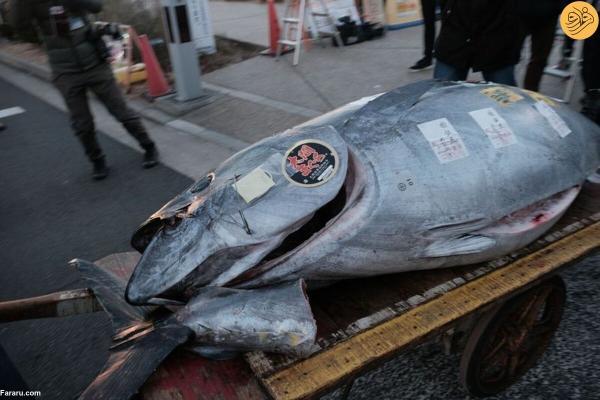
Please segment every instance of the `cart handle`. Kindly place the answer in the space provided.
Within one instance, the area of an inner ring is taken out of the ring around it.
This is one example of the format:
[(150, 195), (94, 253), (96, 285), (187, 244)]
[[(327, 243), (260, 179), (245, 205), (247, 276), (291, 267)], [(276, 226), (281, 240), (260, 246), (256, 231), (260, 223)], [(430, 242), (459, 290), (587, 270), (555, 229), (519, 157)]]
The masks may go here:
[(88, 289), (76, 289), (73, 290), (57, 292), (42, 296), (15, 300), (3, 302), (0, 302), (0, 323), (10, 322), (30, 319), (60, 317), (103, 311), (102, 307), (96, 299), (92, 291)]

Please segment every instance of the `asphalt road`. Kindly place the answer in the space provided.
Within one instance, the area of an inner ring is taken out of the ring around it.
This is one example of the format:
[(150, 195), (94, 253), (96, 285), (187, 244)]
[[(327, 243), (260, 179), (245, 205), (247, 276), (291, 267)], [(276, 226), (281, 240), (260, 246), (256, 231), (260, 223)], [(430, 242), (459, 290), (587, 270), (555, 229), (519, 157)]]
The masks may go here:
[[(112, 168), (112, 175), (102, 183), (89, 180), (90, 168), (69, 128), (65, 114), (0, 80), (0, 110), (16, 106), (24, 108), (26, 112), (1, 120), (9, 126), (0, 136), (0, 301), (79, 287), (79, 275), (67, 267), (66, 262), (75, 257), (93, 260), (114, 252), (129, 251), (129, 236), (141, 221), (189, 183), (188, 179), (162, 166), (149, 171), (141, 170), (140, 154), (102, 135), (100, 139)], [(553, 343), (537, 367), (533, 368), (522, 381), (495, 399), (597, 399), (600, 388), (600, 256), (594, 256), (571, 268), (564, 274), (569, 296), (564, 319)], [(52, 320), (41, 320), (0, 325), (0, 344), (17, 367), (30, 389), (42, 391), (44, 399), (72, 399), (93, 379), (105, 361), (110, 339), (110, 327), (107, 317), (97, 314)], [(394, 360), (358, 380), (350, 395), (350, 399), (464, 399), (469, 398), (457, 383), (459, 355), (445, 356), (437, 345), (429, 344)], [(0, 367), (0, 387), (4, 389), (8, 378)], [(6, 362), (0, 350), (0, 366)]]
[[(114, 252), (130, 251), (129, 238), (133, 231), (148, 216), (190, 183), (189, 179), (162, 166), (147, 171), (141, 168), (142, 155), (104, 135), (99, 136), (112, 170), (109, 178), (100, 182), (91, 181), (91, 164), (87, 161), (77, 140), (71, 132), (67, 115), (0, 79), (0, 110), (17, 106), (24, 108), (25, 113), (2, 119), (8, 128), (0, 133), (0, 301), (39, 295), (80, 286), (78, 273), (67, 266), (67, 262), (76, 257), (95, 260)], [(102, 366), (106, 358), (111, 333), (109, 320), (100, 313), (90, 315), (51, 320), (0, 324), (0, 342), (32, 390), (40, 390), (47, 399), (71, 399), (86, 387)]]

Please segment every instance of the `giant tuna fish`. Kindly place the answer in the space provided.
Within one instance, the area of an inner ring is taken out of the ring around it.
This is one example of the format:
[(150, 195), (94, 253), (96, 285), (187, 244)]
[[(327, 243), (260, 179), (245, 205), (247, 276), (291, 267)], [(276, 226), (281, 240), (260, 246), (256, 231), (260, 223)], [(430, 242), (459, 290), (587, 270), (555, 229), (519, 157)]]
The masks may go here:
[(423, 81), (353, 103), (277, 135), (265, 139), (236, 154), (156, 212), (133, 234), (132, 245), (143, 254), (124, 292), (128, 302), (135, 305), (187, 303), (168, 319), (170, 325), (185, 326), (188, 333), (177, 343), (193, 338), (206, 349), (261, 350), (308, 354), (317, 332), (305, 295), (304, 282), (322, 284), (336, 280), (422, 269), (449, 267), (494, 259), (527, 245), (548, 230), (573, 202), (586, 178), (600, 166), (600, 128), (576, 112), (540, 94), (500, 85)]

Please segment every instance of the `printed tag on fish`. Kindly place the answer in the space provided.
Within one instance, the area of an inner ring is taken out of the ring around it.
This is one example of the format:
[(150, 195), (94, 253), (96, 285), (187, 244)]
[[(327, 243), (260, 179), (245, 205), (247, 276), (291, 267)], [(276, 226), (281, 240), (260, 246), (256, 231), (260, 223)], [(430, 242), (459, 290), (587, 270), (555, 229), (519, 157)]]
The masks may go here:
[(481, 90), (481, 93), (489, 97), (504, 106), (514, 103), (523, 99), (524, 98), (512, 90), (502, 87), (495, 86)]
[(557, 133), (563, 138), (570, 134), (572, 131), (565, 122), (547, 103), (542, 101), (538, 101), (535, 105), (535, 107), (539, 113), (543, 116)]
[(232, 186), (248, 204), (253, 200), (264, 195), (269, 189), (275, 185), (275, 184), (271, 176), (261, 168), (258, 167), (240, 179), (234, 184)]
[(459, 134), (446, 118), (442, 118), (417, 125), (418, 127), (429, 143), (434, 152), (441, 163), (447, 163), (467, 157), (469, 154)]
[(486, 108), (469, 112), (472, 117), (483, 130), (490, 140), (495, 148), (502, 148), (517, 143), (514, 133), (505, 120), (492, 108)]
[(542, 101), (553, 107), (555, 107), (557, 103), (550, 98), (549, 97), (537, 92), (528, 90), (526, 89), (522, 89), (522, 91), (527, 93), (531, 98), (537, 102)]

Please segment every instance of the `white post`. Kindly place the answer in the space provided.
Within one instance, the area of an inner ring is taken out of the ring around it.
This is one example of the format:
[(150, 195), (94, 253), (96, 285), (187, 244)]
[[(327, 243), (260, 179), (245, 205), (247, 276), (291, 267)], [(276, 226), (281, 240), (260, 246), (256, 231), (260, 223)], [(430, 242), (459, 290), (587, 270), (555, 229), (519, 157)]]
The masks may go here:
[(187, 0), (161, 0), (163, 16), (172, 68), (175, 76), (176, 100), (182, 102), (197, 99), (203, 95), (201, 83), (199, 62), (195, 46)]

